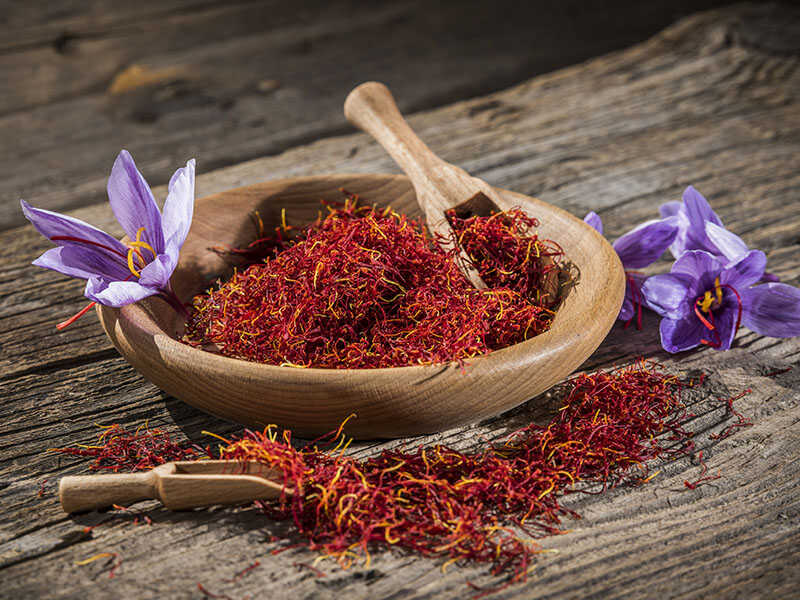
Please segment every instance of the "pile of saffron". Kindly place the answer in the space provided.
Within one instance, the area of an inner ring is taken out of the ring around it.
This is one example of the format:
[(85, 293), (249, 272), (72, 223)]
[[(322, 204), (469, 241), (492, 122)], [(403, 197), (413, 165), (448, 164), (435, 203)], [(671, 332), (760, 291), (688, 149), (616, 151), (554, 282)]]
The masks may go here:
[(558, 283), (561, 266), (555, 262), (563, 257), (563, 249), (553, 240), (542, 240), (528, 233), (539, 226), (539, 221), (518, 209), (494, 214), (488, 217), (476, 216), (461, 219), (451, 210), (447, 216), (456, 236), (459, 245), (477, 268), (484, 282), (492, 289), (506, 288), (514, 291), (538, 305), (555, 310), (560, 300), (559, 290), (551, 288)]
[[(335, 560), (344, 568), (360, 562), (370, 565), (370, 552), (391, 547), (441, 560), (443, 569), (453, 563), (488, 563), (493, 574), (508, 576), (508, 583), (524, 579), (538, 550), (536, 538), (559, 533), (563, 517), (581, 518), (562, 501), (565, 494), (598, 494), (625, 481), (635, 484), (648, 482), (658, 473), (648, 474), (651, 459), (693, 455), (702, 469), (696, 480), (683, 482), (689, 490), (719, 477), (711, 474), (686, 425), (696, 414), (688, 412), (682, 398), (684, 389), (696, 386), (665, 372), (655, 363), (640, 361), (624, 368), (578, 375), (556, 389), (561, 405), (548, 425), (532, 424), (480, 450), (464, 452), (442, 445), (387, 450), (363, 460), (345, 454), (349, 444), (342, 429), (300, 448), (287, 430), (280, 434), (275, 426), (227, 439), (217, 452), (170, 440), (165, 432), (141, 428), (130, 434), (117, 425), (107, 428), (96, 445), (57, 449), (65, 453), (96, 458), (90, 468), (117, 471), (147, 470), (170, 460), (190, 460), (215, 455), (225, 459), (262, 462), (280, 473), (284, 486), (296, 492), (269, 503), (256, 503), (270, 518), (292, 521), (307, 547)], [(750, 423), (732, 407), (741, 394), (725, 399), (723, 420), (736, 416), (737, 422), (708, 439), (717, 440)], [(319, 573), (314, 565), (295, 563)]]
[(209, 457), (207, 452), (198, 446), (172, 440), (169, 433), (159, 429), (150, 429), (145, 425), (130, 433), (120, 423), (102, 427), (97, 443), (92, 445), (80, 445), (75, 447), (53, 448), (49, 451), (70, 455), (95, 458), (89, 468), (95, 471), (121, 472), (147, 470), (171, 461), (196, 460)]
[(327, 206), (328, 214), (289, 240), (272, 241), (262, 238), (235, 253), (251, 258), (263, 247), (272, 252), (265, 259), (233, 273), (229, 280), (194, 298), (183, 342), (233, 357), (274, 365), (332, 368), (375, 368), (460, 361), (529, 339), (549, 329), (558, 300), (556, 294), (543, 292), (543, 281), (560, 268), (561, 248), (530, 231), (539, 223), (519, 209), (452, 223), (461, 243), (491, 288), (477, 291), (457, 268), (454, 251), (444, 251), (427, 235), (423, 224), (391, 210), (359, 205), (357, 196), (349, 196), (342, 206)]
[(547, 426), (531, 425), (478, 452), (460, 452), (446, 446), (420, 447), (414, 451), (385, 450), (378, 456), (361, 461), (343, 454), (347, 444), (340, 431), (331, 435), (337, 446), (323, 451), (316, 444), (296, 450), (287, 430), (280, 436), (273, 426), (262, 432), (247, 431), (240, 440), (226, 440), (220, 451), (222, 458), (265, 463), (283, 474), (283, 484), (297, 492), (274, 503), (260, 503), (262, 509), (272, 518), (292, 520), (310, 548), (335, 559), (345, 568), (362, 559), (369, 564), (371, 548), (390, 546), (445, 560), (443, 567), (456, 562), (490, 563), (492, 574), (509, 573), (514, 581), (525, 577), (538, 547), (532, 538), (558, 533), (562, 516), (579, 516), (558, 502), (560, 496), (577, 490), (596, 494), (628, 477), (636, 481), (648, 481), (646, 461), (662, 455), (684, 452), (693, 444), (681, 424), (685, 412), (680, 398), (682, 383), (650, 364), (640, 363), (620, 370), (579, 376), (564, 384), (564, 402), (556, 417)]

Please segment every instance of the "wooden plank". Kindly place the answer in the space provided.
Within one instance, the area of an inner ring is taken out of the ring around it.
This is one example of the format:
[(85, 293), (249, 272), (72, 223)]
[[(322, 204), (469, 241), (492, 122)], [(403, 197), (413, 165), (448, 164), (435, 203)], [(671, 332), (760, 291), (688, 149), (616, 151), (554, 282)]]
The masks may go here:
[[(795, 163), (800, 147), (800, 77), (792, 11), (744, 5), (688, 19), (645, 44), (534, 80), (499, 93), (413, 116), (410, 123), (438, 154), (499, 185), (538, 196), (577, 213), (598, 208), (612, 237), (656, 213), (658, 203), (678, 197), (685, 184), (696, 183), (730, 227), (752, 245), (768, 249), (769, 268), (794, 285), (800, 284), (800, 184)], [(0, 359), (3, 366), (0, 476), (5, 512), (0, 517), (0, 553), (5, 593), (12, 597), (202, 597), (196, 585), (237, 598), (275, 590), (278, 597), (465, 597), (467, 579), (481, 586), (496, 583), (481, 567), (451, 567), (443, 576), (438, 563), (398, 553), (374, 552), (372, 567), (344, 572), (323, 561), (324, 579), (295, 564), (313, 562), (315, 554), (299, 549), (273, 556), (270, 535), (293, 541), (291, 529), (246, 509), (171, 514), (151, 504), (136, 505), (157, 521), (151, 528), (97, 513), (68, 519), (59, 512), (53, 493), (58, 475), (84, 471), (84, 462), (42, 453), (50, 446), (92, 441), (95, 421), (138, 425), (145, 420), (200, 442), (202, 428), (227, 434), (236, 427), (200, 414), (155, 390), (112, 353), (94, 320), (82, 325), (67, 342), (50, 332), (50, 324), (81, 305), (79, 285), (25, 265), (46, 246), (28, 227), (0, 233)], [(724, 426), (720, 409), (693, 422), (713, 472), (719, 469), (724, 477), (691, 492), (682, 485), (699, 471), (688, 459), (656, 466), (663, 472), (648, 486), (619, 488), (601, 496), (571, 496), (569, 502), (585, 519), (568, 523), (570, 534), (544, 540), (546, 548), (528, 582), (508, 588), (495, 597), (668, 597), (791, 596), (800, 582), (797, 568), (800, 444), (795, 433), (800, 417), (800, 340), (773, 340), (741, 330), (736, 351), (717, 353), (706, 350), (670, 358), (660, 351), (655, 317), (649, 316), (641, 333), (617, 326), (586, 367), (603, 366), (645, 353), (684, 373), (697, 368), (713, 373), (706, 403), (753, 388), (736, 406), (756, 424), (714, 445), (707, 434)], [(272, 177), (316, 172), (393, 170), (390, 161), (362, 134), (326, 140), (200, 176), (198, 187), (203, 194)], [(541, 416), (533, 401), (497, 419), (418, 440), (473, 447)], [(80, 568), (73, 562), (104, 551), (119, 552), (124, 560), (115, 579), (109, 579), (100, 561)], [(105, 227), (112, 221), (106, 206), (96, 205), (75, 213)], [(256, 559), (262, 564), (247, 577), (225, 582)], [(385, 446), (361, 443), (352, 452), (365, 456)], [(795, 369), (772, 378), (764, 374), (793, 365)], [(103, 521), (88, 537), (82, 528)], [(44, 497), (37, 497), (41, 480), (46, 478)]]
[[(706, 450), (712, 469), (722, 469), (723, 479), (689, 492), (682, 481), (697, 475), (698, 467), (685, 460), (655, 467), (663, 470), (648, 487), (623, 487), (598, 497), (575, 497), (567, 504), (585, 514), (583, 520), (569, 522), (570, 534), (545, 540), (545, 547), (559, 553), (540, 556), (530, 584), (511, 587), (502, 597), (524, 597), (533, 590), (543, 597), (599, 595), (605, 597), (649, 597), (654, 589), (664, 594), (697, 597), (724, 592), (736, 585), (744, 593), (767, 589), (779, 594), (797, 584), (797, 572), (789, 570), (798, 536), (789, 519), (800, 508), (794, 484), (798, 475), (797, 443), (792, 433), (797, 421), (797, 374), (777, 380), (763, 377), (764, 369), (782, 366), (763, 362), (750, 353), (736, 351), (727, 355), (698, 355), (681, 363), (680, 369), (703, 368), (718, 373), (711, 392), (721, 397), (751, 386), (758, 390), (737, 407), (755, 418), (758, 425)], [(8, 593), (43, 594), (42, 569), (46, 569), (48, 580), (61, 582), (65, 597), (78, 592), (95, 598), (110, 594), (157, 597), (166, 593), (189, 598), (199, 582), (212, 591), (242, 597), (272, 584), (298, 597), (332, 598), (341, 593), (374, 597), (463, 597), (467, 579), (484, 586), (493, 584), (481, 567), (452, 568), (443, 576), (435, 562), (386, 552), (374, 553), (372, 568), (341, 572), (323, 562), (320, 566), (332, 579), (318, 580), (294, 563), (313, 561), (313, 553), (297, 550), (270, 557), (270, 535), (293, 541), (291, 529), (246, 509), (174, 514), (148, 504), (137, 505), (136, 511), (146, 510), (156, 523), (153, 527), (132, 525), (131, 518), (115, 519), (96, 513), (65, 520), (55, 505), (53, 481), (47, 481), (45, 500), (37, 499), (38, 481), (14, 482), (4, 493), (11, 497), (17, 524), (37, 506), (37, 525), (0, 546), (0, 560), (8, 561), (5, 576)], [(104, 551), (120, 552), (125, 560), (116, 579), (109, 580), (100, 566), (80, 568), (71, 563)], [(530, 407), (505, 418), (468, 429), (471, 444), (482, 435), (493, 437), (509, 426), (531, 418)], [(250, 576), (232, 584), (224, 581), (257, 559), (263, 565)], [(89, 538), (80, 536), (84, 526), (101, 522)], [(33, 557), (15, 561), (14, 551)], [(143, 585), (141, 572), (149, 574)]]
[[(678, 197), (684, 186), (694, 182), (713, 202), (728, 224), (750, 244), (770, 252), (770, 269), (792, 281), (794, 271), (775, 262), (771, 253), (796, 248), (800, 214), (795, 210), (800, 176), (794, 163), (800, 131), (800, 105), (790, 99), (800, 84), (795, 58), (775, 57), (725, 44), (716, 29), (710, 43), (679, 47), (665, 58), (662, 48), (675, 46), (667, 34), (643, 48), (601, 59), (495, 95), (412, 117), (412, 125), (438, 154), (495, 184), (541, 198), (579, 214), (602, 209), (611, 237), (622, 233), (630, 224), (654, 217), (657, 203)], [(30, 227), (11, 232), (0, 247), (0, 281), (20, 281), (20, 286), (0, 288), (0, 342), (8, 351), (0, 357), (0, 365), (10, 374), (59, 360), (66, 342), (82, 340), (76, 354), (109, 348), (101, 333), (83, 325), (60, 335), (51, 326), (83, 307), (79, 282), (58, 283), (58, 276), (24, 267), (48, 245)], [(347, 171), (397, 171), (396, 167), (377, 145), (361, 134), (323, 141), (199, 177), (198, 194), (203, 195), (272, 177)], [(109, 228), (110, 210), (93, 208), (76, 214)], [(665, 68), (669, 61), (685, 60), (703, 48), (712, 57)], [(35, 291), (45, 282), (52, 286), (46, 296)], [(741, 25), (731, 18), (733, 33), (742, 37)], [(28, 339), (40, 339), (34, 350), (25, 350)], [(620, 76), (635, 68), (635, 75)]]
[[(191, 155), (202, 157), (201, 167), (211, 169), (270, 154), (322, 137), (347, 132), (340, 100), (357, 82), (373, 78), (388, 81), (401, 98), (404, 110), (417, 110), (493, 91), (548, 70), (560, 67), (642, 40), (677, 17), (699, 7), (697, 2), (659, 0), (628, 14), (599, 5), (591, 9), (573, 0), (544, 15), (534, 3), (504, 7), (475, 1), (444, 5), (434, 11), (418, 0), (372, 3), (312, 2), (299, 11), (293, 4), (244, 2), (188, 5), (177, 0), (165, 4), (145, 3), (139, 14), (130, 8), (110, 11), (106, 3), (70, 3), (58, 9), (39, 7), (41, 3), (18, 3), (6, 21), (10, 47), (0, 53), (0, 215), (0, 229), (22, 223), (15, 200), (21, 196), (44, 208), (71, 208), (101, 201), (112, 157), (124, 146), (133, 152), (155, 184), (167, 182), (171, 170)], [(52, 42), (39, 43), (50, 34)], [(705, 0), (704, 7), (718, 2)]]
[(64, 0), (58, 3), (36, 1), (22, 2), (9, 1), (2, 4), (2, 24), (7, 30), (0, 43), (0, 52), (8, 52), (38, 46), (51, 46), (57, 51), (65, 51), (68, 44), (77, 37), (89, 37), (107, 34), (120, 28), (140, 23), (146, 23), (186, 10), (196, 10), (215, 4), (215, 0), (146, 0), (121, 6), (105, 1)]

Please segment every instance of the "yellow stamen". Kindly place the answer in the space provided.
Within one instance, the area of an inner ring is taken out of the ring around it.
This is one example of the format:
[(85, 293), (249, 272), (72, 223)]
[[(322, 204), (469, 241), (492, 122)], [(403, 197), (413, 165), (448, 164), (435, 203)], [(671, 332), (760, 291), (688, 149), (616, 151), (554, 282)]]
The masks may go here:
[(719, 305), (722, 301), (722, 289), (720, 283), (719, 277), (715, 278), (714, 293), (713, 297), (711, 291), (706, 291), (702, 300), (699, 304), (699, 307), (702, 312), (708, 313), (715, 301)]
[(141, 240), (142, 233), (145, 231), (145, 227), (141, 227), (137, 230), (135, 242), (134, 242), (129, 245), (139, 247), (144, 247), (148, 249), (152, 254), (155, 259), (156, 254), (151, 246)]
[(135, 241), (128, 244), (128, 245), (131, 250), (138, 248), (144, 248), (150, 251), (155, 259), (156, 254), (154, 250), (150, 245), (145, 242), (141, 241)]
[(133, 260), (134, 254), (134, 248), (130, 248), (128, 251), (127, 260), (128, 267), (132, 274), (136, 277), (140, 277), (140, 271), (135, 269)]
[(142, 233), (146, 230), (143, 226), (137, 230), (135, 241), (129, 242), (128, 247), (127, 263), (130, 271), (136, 278), (140, 277), (140, 271), (135, 268), (134, 263), (134, 256), (137, 256), (142, 264), (145, 265), (146, 263), (139, 249), (142, 248), (148, 250), (154, 259), (156, 258), (156, 254), (151, 245), (141, 240)]

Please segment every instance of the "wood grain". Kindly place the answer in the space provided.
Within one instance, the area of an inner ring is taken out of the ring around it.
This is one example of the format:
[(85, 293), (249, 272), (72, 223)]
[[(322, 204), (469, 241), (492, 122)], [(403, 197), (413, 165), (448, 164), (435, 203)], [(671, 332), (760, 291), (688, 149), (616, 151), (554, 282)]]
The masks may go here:
[(645, 5), (622, 8), (609, 0), (588, 5), (581, 0), (565, 0), (543, 11), (538, 3), (464, 1), (430, 6), (422, 0), (342, 1), (306, 0), (299, 5), (278, 1), (144, 0), (125, 7), (111, 0), (53, 2), (29, 0), (3, 3), (0, 19), (0, 230), (23, 224), (17, 201), (20, 197), (46, 209), (72, 209), (104, 200), (106, 180), (115, 154), (123, 147), (130, 150), (152, 183), (166, 183), (173, 170), (194, 155), (205, 172), (349, 131), (341, 112), (341, 101), (355, 84), (371, 78), (389, 82), (403, 100), (403, 111), (420, 110), (495, 91), (533, 76), (641, 41), (681, 16), (701, 7), (722, 4), (721, 0), (652, 0)]
[[(800, 66), (797, 10), (773, 5), (743, 5), (690, 18), (641, 45), (548, 75), (495, 94), (411, 116), (410, 123), (436, 153), (495, 185), (536, 196), (581, 216), (591, 208), (601, 213), (611, 239), (656, 214), (659, 202), (676, 199), (690, 182), (708, 197), (728, 227), (768, 254), (769, 268), (789, 284), (800, 285)], [(271, 534), (293, 543), (291, 528), (244, 509), (171, 514), (145, 502), (134, 507), (155, 519), (152, 527), (132, 525), (132, 516), (97, 513), (65, 519), (53, 492), (59, 475), (85, 473), (85, 462), (44, 453), (48, 447), (92, 441), (96, 432), (93, 422), (138, 425), (146, 421), (205, 444), (203, 428), (227, 435), (236, 427), (208, 417), (157, 391), (117, 357), (97, 324), (88, 320), (59, 335), (51, 325), (82, 306), (81, 285), (27, 266), (47, 245), (32, 230), (20, 227), (0, 235), (0, 353), (2, 396), (0, 428), (0, 558), (4, 597), (72, 597), (203, 598), (196, 585), (237, 598), (269, 594), (281, 598), (463, 598), (467, 580), (490, 586), (496, 582), (479, 567), (450, 568), (443, 576), (437, 563), (391, 552), (374, 552), (372, 567), (344, 572), (323, 561), (324, 579), (295, 563), (312, 563), (316, 554), (296, 549), (272, 556)], [(543, 540), (550, 552), (540, 556), (529, 581), (498, 593), (495, 598), (568, 597), (625, 598), (793, 597), (800, 586), (797, 551), (800, 540), (800, 442), (796, 433), (800, 419), (800, 340), (762, 338), (741, 329), (735, 350), (723, 354), (706, 350), (670, 357), (659, 351), (657, 319), (650, 314), (641, 333), (617, 326), (584, 368), (622, 363), (639, 354), (655, 357), (679, 372), (702, 370), (713, 374), (706, 396), (710, 411), (693, 423), (712, 472), (720, 471), (722, 478), (691, 491), (682, 482), (696, 477), (700, 467), (685, 460), (653, 467), (662, 471), (648, 486), (619, 488), (600, 496), (573, 495), (569, 501), (585, 518), (567, 523), (570, 534)], [(271, 178), (315, 173), (392, 171), (392, 161), (364, 134), (324, 140), (200, 176), (197, 189), (200, 196)], [(463, 449), (477, 447), (543, 415), (531, 402), (499, 418), (471, 427), (415, 439), (411, 443), (445, 442)], [(717, 400), (749, 388), (754, 390), (736, 405), (755, 425), (715, 444), (706, 437), (729, 423)], [(111, 580), (100, 561), (80, 568), (73, 563), (103, 551), (118, 551), (125, 561)], [(119, 234), (106, 207), (97, 204), (75, 213)], [(365, 457), (396, 443), (358, 445), (352, 452)], [(234, 574), (258, 559), (260, 567), (232, 582)], [(793, 366), (792, 370), (769, 378), (766, 374)], [(84, 527), (101, 523), (88, 534)]]

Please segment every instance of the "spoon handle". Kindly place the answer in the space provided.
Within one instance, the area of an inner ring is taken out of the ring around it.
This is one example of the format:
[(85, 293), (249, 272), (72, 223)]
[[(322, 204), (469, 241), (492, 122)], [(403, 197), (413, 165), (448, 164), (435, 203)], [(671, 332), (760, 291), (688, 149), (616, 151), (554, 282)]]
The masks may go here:
[[(439, 243), (445, 250), (453, 247), (453, 234), (445, 212), (462, 204), (480, 192), (495, 202), (497, 194), (484, 182), (471, 176), (466, 172), (436, 156), (412, 130), (399, 111), (391, 93), (385, 85), (377, 82), (367, 82), (356, 87), (345, 100), (344, 113), (349, 122), (371, 135), (391, 155), (413, 183), (418, 203), (424, 212), (429, 231), (441, 237)], [(487, 287), (461, 247), (458, 249), (460, 269), (476, 288), (483, 289)]]
[[(373, 136), (406, 173), (415, 185), (423, 184), (434, 175), (436, 170), (447, 164), (434, 154), (410, 127), (401, 114), (390, 91), (384, 84), (376, 82), (368, 82), (360, 85), (350, 92), (344, 103), (344, 113), (349, 122)], [(445, 210), (450, 206), (441, 206)]]
[(409, 177), (416, 190), (418, 199), (430, 223), (437, 223), (444, 219), (444, 213), (475, 193), (477, 189), (465, 190), (463, 186), (473, 180), (466, 172), (446, 162), (433, 153), (428, 147), (412, 130), (399, 111), (391, 92), (383, 83), (367, 82), (356, 87), (348, 96), (344, 105), (344, 113), (349, 122), (371, 135), (391, 156)]
[(115, 504), (129, 504), (140, 500), (157, 498), (157, 474), (153, 471), (139, 473), (80, 476), (68, 476), (61, 478), (59, 486), (59, 496), (62, 507), (68, 513), (79, 512), (106, 507)]

